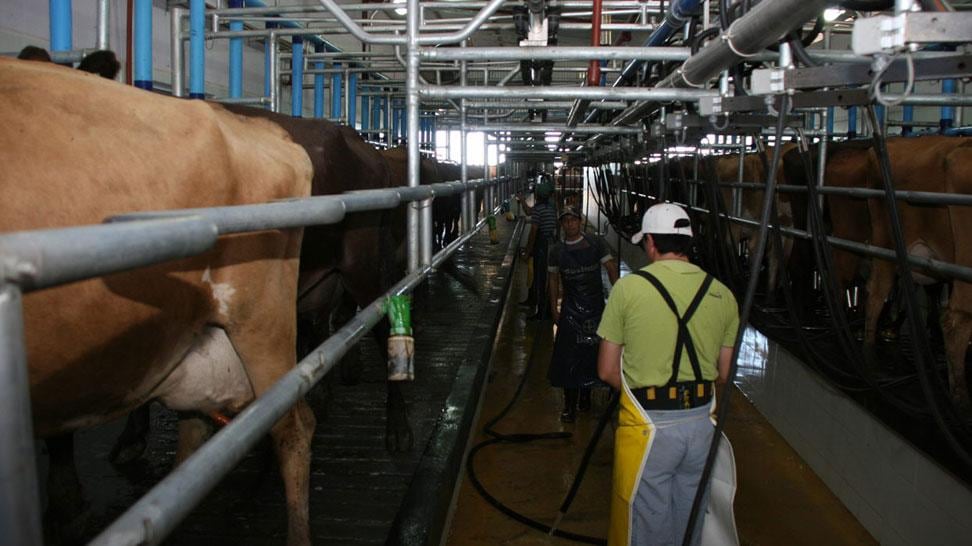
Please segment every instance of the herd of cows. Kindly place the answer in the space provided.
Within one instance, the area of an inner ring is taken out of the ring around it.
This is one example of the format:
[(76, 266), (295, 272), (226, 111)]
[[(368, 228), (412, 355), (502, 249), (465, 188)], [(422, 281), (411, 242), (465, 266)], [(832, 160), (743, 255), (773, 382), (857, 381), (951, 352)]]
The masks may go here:
[[(972, 138), (936, 136), (888, 138), (886, 142), (895, 190), (972, 195)], [(963, 237), (972, 231), (972, 209), (957, 205), (915, 204), (899, 200), (898, 204), (906, 247), (911, 255), (972, 267), (972, 247)], [(949, 279), (915, 267), (914, 280), (921, 285), (950, 283), (948, 302), (940, 317), (948, 369), (948, 379), (952, 404), (966, 420), (972, 419), (965, 356), (972, 332), (972, 285), (964, 281)], [(895, 285), (896, 271), (894, 262), (864, 256), (835, 248), (832, 255), (834, 280), (840, 292), (858, 283), (865, 287), (864, 322), (865, 348), (872, 348), (877, 339), (879, 317)], [(882, 196), (867, 198), (827, 195), (823, 199), (825, 223), (831, 236), (890, 249), (894, 248), (887, 204)], [(824, 187), (882, 189), (882, 177), (878, 158), (870, 139), (828, 144), (824, 177)], [(767, 294), (777, 292), (782, 268), (786, 267), (795, 293), (810, 287), (815, 266), (808, 242), (784, 236), (782, 257), (768, 250), (765, 264)], [(776, 176), (777, 183), (804, 187), (818, 182), (806, 165), (816, 163), (816, 145), (803, 152), (794, 144), (784, 144)], [(775, 200), (780, 226), (808, 230), (807, 192), (779, 192)], [(699, 178), (724, 184), (737, 182), (741, 160), (738, 154), (711, 156), (699, 164)], [(743, 181), (765, 183), (774, 149), (770, 147), (763, 151), (742, 156)], [(741, 218), (759, 220), (763, 197), (762, 190), (741, 189), (737, 199)], [(749, 248), (751, 256), (758, 238), (757, 227), (729, 222), (727, 239)], [(705, 202), (713, 204), (716, 211), (733, 212), (733, 188), (722, 186), (718, 194), (708, 193)], [(692, 178), (694, 157), (670, 160), (668, 171), (669, 179)], [(675, 199), (687, 199), (687, 194), (679, 195), (675, 190)], [(737, 255), (738, 247), (729, 251)]]
[[(81, 496), (50, 488), (79, 487), (70, 456), (72, 431), (121, 417), (155, 399), (180, 412), (178, 461), (187, 457), (201, 440), (201, 416), (213, 412), (236, 413), (296, 365), (298, 324), (327, 325), (334, 309), (368, 305), (403, 275), (404, 211), (357, 212), (336, 225), (226, 235), (206, 254), (27, 294), (23, 306), (35, 434), (68, 451), (66, 455), (52, 448), (48, 509), (55, 519), (77, 516)], [(0, 192), (0, 232), (47, 229), (100, 223), (113, 216), (133, 212), (263, 203), (270, 201), (407, 185), (405, 149), (376, 150), (350, 128), (315, 119), (300, 119), (251, 108), (172, 98), (129, 87), (92, 74), (52, 64), (0, 58)], [(270, 431), (288, 498), (288, 544), (308, 544), (308, 483), (310, 444), (316, 420), (305, 402), (298, 402)], [(441, 247), (457, 238), (460, 209), (458, 195), (434, 201), (436, 244)], [(388, 418), (389, 448), (408, 449), (411, 436), (396, 385), (389, 382), (389, 398), (400, 401)], [(459, 166), (423, 158), (422, 184), (459, 179)], [(470, 179), (482, 176), (481, 170), (470, 169)]]

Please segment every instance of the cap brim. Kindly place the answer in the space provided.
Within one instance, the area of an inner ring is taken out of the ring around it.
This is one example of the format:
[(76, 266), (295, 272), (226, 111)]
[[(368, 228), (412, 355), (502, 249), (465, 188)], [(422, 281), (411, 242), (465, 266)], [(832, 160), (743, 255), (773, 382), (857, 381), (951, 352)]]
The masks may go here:
[(632, 236), (630, 240), (632, 244), (639, 244), (645, 235), (644, 232), (638, 232)]

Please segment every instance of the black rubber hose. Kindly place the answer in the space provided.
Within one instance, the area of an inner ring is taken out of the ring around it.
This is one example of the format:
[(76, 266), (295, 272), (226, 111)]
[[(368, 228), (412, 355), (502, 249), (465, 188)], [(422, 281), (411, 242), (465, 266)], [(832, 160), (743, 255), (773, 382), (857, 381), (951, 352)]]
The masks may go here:
[[(527, 526), (547, 534), (582, 543), (600, 545), (607, 544), (605, 539), (564, 531), (535, 520), (512, 509), (488, 492), (476, 474), (474, 464), (476, 454), (487, 446), (503, 443), (525, 443), (530, 441), (568, 439), (572, 437), (572, 433), (562, 432), (501, 434), (491, 428), (506, 416), (520, 398), (536, 359), (537, 349), (544, 336), (537, 335), (534, 339), (533, 347), (522, 377), (511, 399), (501, 411), (484, 425), (483, 432), (492, 437), (475, 445), (470, 451), (466, 459), (467, 475), (472, 485), (482, 498), (503, 514)], [(618, 399), (616, 393), (600, 418), (596, 429), (586, 448), (572, 484), (558, 512), (557, 523), (563, 518), (573, 501), (585, 475), (590, 460), (598, 442), (617, 405)]]
[(789, 110), (790, 96), (783, 94), (781, 98), (775, 138), (777, 145), (774, 149), (772, 163), (768, 172), (760, 223), (759, 237), (755, 255), (750, 265), (750, 277), (744, 297), (739, 323), (740, 327), (735, 339), (728, 380), (719, 391), (717, 408), (717, 422), (703, 472), (694, 498), (687, 526), (684, 533), (683, 546), (691, 546), (696, 522), (702, 512), (702, 500), (707, 489), (730, 407), (729, 392), (735, 378), (740, 348), (745, 328), (752, 310), (756, 288), (759, 278), (758, 272), (765, 253), (772, 207), (776, 191), (776, 171), (780, 161), (782, 136), (787, 116), (781, 114)]
[(867, 105), (867, 118), (872, 128), (872, 138), (881, 173), (882, 181), (894, 245), (899, 278), (902, 287), (912, 335), (912, 341), (916, 353), (915, 358), (919, 371), (918, 375), (922, 391), (930, 407), (933, 418), (944, 435), (947, 442), (964, 464), (972, 467), (972, 455), (966, 450), (967, 437), (960, 440), (946, 421), (945, 411), (951, 410), (949, 417), (956, 422), (962, 422), (957, 419), (951, 406), (941, 407), (938, 394), (933, 390), (931, 375), (935, 373), (932, 363), (934, 360), (928, 338), (919, 329), (917, 296), (899, 214), (891, 172), (889, 158), (885, 138), (872, 105)]
[(858, 11), (882, 11), (894, 8), (894, 0), (836, 0), (830, 4), (835, 5), (847, 10)]

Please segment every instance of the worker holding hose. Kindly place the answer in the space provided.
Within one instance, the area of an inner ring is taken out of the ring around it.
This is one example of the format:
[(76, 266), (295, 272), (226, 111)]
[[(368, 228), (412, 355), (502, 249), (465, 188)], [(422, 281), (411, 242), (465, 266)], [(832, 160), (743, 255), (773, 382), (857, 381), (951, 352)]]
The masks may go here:
[[(714, 428), (710, 415), (714, 405), (714, 381), (726, 382), (739, 321), (737, 302), (729, 288), (689, 261), (693, 233), (689, 217), (681, 207), (667, 203), (650, 207), (643, 216), (642, 229), (631, 238), (633, 244), (642, 244), (651, 264), (618, 281), (610, 295), (597, 333), (601, 338), (598, 359), (598, 377), (621, 391), (618, 427), (615, 436), (614, 476), (608, 545), (612, 545), (682, 545), (695, 493), (704, 467)], [(699, 544), (702, 516), (697, 521), (692, 544)]]

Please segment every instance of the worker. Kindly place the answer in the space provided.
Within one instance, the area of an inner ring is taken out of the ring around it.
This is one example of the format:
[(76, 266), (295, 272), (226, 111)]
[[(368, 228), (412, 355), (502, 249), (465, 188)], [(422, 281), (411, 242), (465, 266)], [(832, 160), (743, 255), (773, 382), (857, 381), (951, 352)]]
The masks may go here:
[(543, 320), (549, 319), (549, 308), (546, 301), (547, 257), (550, 245), (555, 242), (557, 235), (557, 214), (555, 206), (551, 199), (554, 189), (552, 180), (548, 174), (542, 174), (534, 188), (535, 203), (533, 207), (524, 205), (525, 210), (531, 217), (531, 228), (526, 247), (521, 251), (524, 258), (529, 257), (533, 258), (533, 281), (530, 292), (526, 300), (519, 303), (531, 308), (536, 307), (536, 312), (528, 318)]
[[(583, 234), (581, 214), (575, 208), (565, 207), (559, 217), (563, 240), (551, 246), (548, 258), (548, 290), (550, 310), (557, 330), (548, 376), (551, 386), (564, 389), (564, 408), (559, 419), (565, 423), (575, 422), (577, 410), (586, 411), (591, 408), (591, 389), (599, 383), (596, 366), (599, 339), (595, 333), (604, 308), (605, 292), (600, 269), (605, 269), (611, 286), (618, 280), (618, 265), (603, 237)], [(563, 303), (557, 307), (563, 290)]]
[[(727, 381), (733, 347), (739, 325), (738, 306), (730, 289), (688, 260), (692, 245), (692, 227), (687, 213), (677, 205), (665, 203), (650, 207), (643, 216), (641, 230), (631, 238), (632, 243), (642, 245), (651, 264), (620, 280), (611, 292), (597, 333), (601, 339), (598, 360), (598, 377), (620, 391), (621, 404), (615, 436), (614, 476), (608, 545), (682, 545), (696, 489), (700, 481), (713, 433), (714, 380), (721, 384)], [(691, 544), (698, 544), (704, 513), (697, 520)]]

